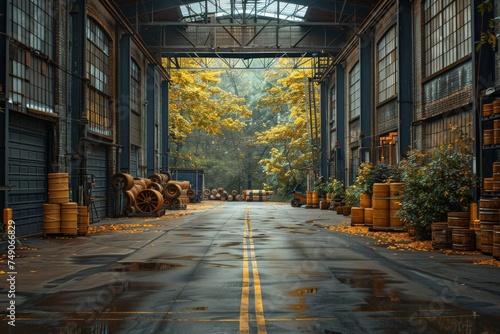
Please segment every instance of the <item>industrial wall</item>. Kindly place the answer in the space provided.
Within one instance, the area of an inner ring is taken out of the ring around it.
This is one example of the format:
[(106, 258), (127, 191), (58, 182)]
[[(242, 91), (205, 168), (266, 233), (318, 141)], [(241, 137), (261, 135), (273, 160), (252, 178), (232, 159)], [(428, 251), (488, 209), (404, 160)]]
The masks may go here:
[(0, 25), (0, 56), (3, 63), (8, 65), (0, 77), (0, 125), (1, 154), (0, 209), (12, 208), (18, 236), (43, 233), (43, 204), (48, 202), (49, 173), (69, 173), (70, 200), (90, 207), (91, 219), (95, 220), (110, 216), (114, 211), (114, 194), (109, 184), (111, 175), (120, 170), (141, 177), (166, 167), (162, 154), (167, 148), (162, 134), (167, 131), (167, 105), (162, 97), (168, 86), (168, 74), (161, 65), (161, 60), (150, 52), (115, 6), (108, 1), (88, 0), (47, 0), (38, 2), (21, 0), (2, 2)]
[[(381, 1), (359, 28), (355, 37), (348, 42), (331, 67), (328, 112), (330, 116), (330, 176), (338, 177), (348, 184), (354, 182), (359, 164), (365, 161), (397, 164), (411, 148), (427, 150), (454, 140), (449, 126), (457, 128), (472, 136), (476, 135), (475, 126), (477, 122), (473, 110), (473, 16), (477, 16), (476, 6), (470, 0), (460, 1), (445, 0), (429, 1), (401, 1)], [(345, 163), (345, 174), (338, 166), (338, 162)], [(341, 126), (343, 130), (343, 136), (338, 132)]]

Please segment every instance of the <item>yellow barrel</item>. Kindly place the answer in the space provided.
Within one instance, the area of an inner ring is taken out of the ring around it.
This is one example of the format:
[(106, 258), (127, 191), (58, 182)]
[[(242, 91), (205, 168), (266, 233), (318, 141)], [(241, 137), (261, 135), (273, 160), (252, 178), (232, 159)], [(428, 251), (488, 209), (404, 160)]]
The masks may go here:
[(351, 226), (358, 225), (363, 225), (364, 223), (364, 214), (365, 208), (361, 207), (352, 207), (351, 210)]
[(362, 193), (360, 196), (360, 206), (366, 208), (370, 208), (372, 205), (372, 195), (367, 193)]
[(390, 196), (390, 184), (388, 183), (374, 183), (373, 188), (373, 197), (384, 198), (386, 198)]
[(489, 146), (494, 144), (494, 130), (492, 129), (486, 129), (484, 130), (483, 131), (483, 146)]
[(492, 115), (494, 112), (494, 105), (493, 103), (483, 104), (483, 117), (487, 117)]
[(372, 219), (373, 223), (372, 225), (374, 230), (377, 229), (388, 229), (390, 225), (390, 187), (389, 183), (374, 183), (373, 187), (373, 191), (372, 204), (373, 210)]
[(319, 196), (318, 191), (312, 191), (311, 197), (312, 205), (314, 208), (318, 208), (319, 206)]
[(59, 204), (69, 202), (69, 178), (68, 173), (48, 173), (48, 204)]
[(89, 223), (90, 225), (90, 220), (88, 208), (87, 206), (78, 206), (77, 209), (77, 221), (78, 235), (85, 235), (88, 233)]
[(365, 208), (364, 213), (364, 225), (367, 226), (372, 226), (373, 224), (373, 208)]
[(61, 205), (57, 204), (43, 203), (43, 230), (44, 234), (56, 234), (60, 233), (60, 226), (61, 222), (60, 209)]
[(77, 203), (73, 202), (66, 203), (61, 203), (61, 233), (66, 234), (73, 235), (77, 235), (78, 223), (78, 208)]
[(397, 212), (401, 207), (401, 199), (404, 183), (400, 182), (390, 183), (390, 197), (389, 202), (390, 202), (389, 206), (390, 210), (390, 228), (394, 230), (403, 230), (404, 228), (403, 223), (400, 218), (395, 216)]

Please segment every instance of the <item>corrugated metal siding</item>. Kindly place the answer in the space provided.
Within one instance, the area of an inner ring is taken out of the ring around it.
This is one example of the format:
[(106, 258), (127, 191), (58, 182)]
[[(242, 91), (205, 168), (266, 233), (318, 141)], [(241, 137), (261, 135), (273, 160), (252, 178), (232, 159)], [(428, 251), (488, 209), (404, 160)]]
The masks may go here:
[(139, 177), (140, 176), (139, 171), (139, 148), (135, 146), (132, 145), (131, 147), (130, 164), (130, 174), (135, 177)]
[(107, 147), (104, 145), (92, 145), (87, 158), (87, 166), (88, 174), (94, 176), (95, 184), (91, 194), (93, 201), (90, 209), (91, 213), (91, 219), (94, 220), (101, 219), (107, 216), (107, 192), (109, 188), (108, 177), (108, 156)]
[(36, 234), (43, 232), (43, 203), (47, 202), (48, 144), (49, 133), (47, 123), (37, 119), (22, 116), (16, 113), (11, 113), (9, 138), (10, 144), (8, 155), (9, 157), (8, 165), (9, 183), (15, 187), (8, 194), (9, 205), (13, 210), (13, 218), (16, 223), (16, 233), (20, 236)]

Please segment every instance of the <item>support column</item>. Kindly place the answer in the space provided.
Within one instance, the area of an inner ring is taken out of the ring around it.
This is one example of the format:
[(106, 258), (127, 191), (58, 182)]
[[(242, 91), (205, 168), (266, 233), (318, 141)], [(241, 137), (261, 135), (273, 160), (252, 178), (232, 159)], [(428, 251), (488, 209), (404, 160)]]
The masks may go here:
[(156, 163), (155, 157), (156, 153), (155, 140), (155, 108), (159, 107), (156, 106), (155, 91), (156, 84), (155, 83), (155, 64), (149, 64), (147, 69), (146, 80), (147, 81), (146, 96), (147, 103), (146, 110), (146, 155), (147, 175), (150, 175), (156, 172)]
[(345, 130), (346, 126), (345, 122), (346, 118), (345, 95), (345, 69), (340, 63), (335, 66), (335, 78), (336, 100), (336, 113), (337, 117), (336, 122), (336, 136), (337, 134), (336, 143), (336, 157), (335, 155), (336, 164), (335, 178), (345, 183), (346, 185), (346, 176), (345, 172), (346, 164), (346, 153)]
[(161, 146), (159, 149), (161, 153), (161, 167), (162, 171), (167, 171), (169, 168), (168, 164), (169, 144), (169, 124), (168, 119), (169, 115), (168, 104), (169, 101), (168, 96), (168, 92), (169, 82), (165, 80), (162, 82), (161, 89), (161, 131), (160, 129), (161, 137)]
[(412, 17), (412, 13), (411, 0), (399, 0), (398, 17), (398, 45), (397, 49), (398, 51), (398, 95), (399, 113), (398, 136), (398, 144), (397, 149), (399, 153), (399, 160), (403, 158), (411, 148), (411, 130), (413, 99), (413, 58), (412, 27), (413, 22)]
[(329, 140), (328, 142), (329, 135), (328, 116), (329, 112), (328, 107), (328, 88), (327, 81), (322, 81), (320, 84), (320, 120), (321, 124), (320, 145), (320, 174), (326, 182), (328, 179), (328, 168), (329, 146)]
[(71, 95), (70, 100), (70, 116), (71, 120), (70, 125), (71, 132), (70, 143), (71, 147), (70, 182), (70, 188), (73, 194), (73, 201), (80, 202), (79, 187), (86, 185), (86, 155), (85, 150), (86, 143), (84, 139), (86, 136), (86, 128), (88, 122), (86, 112), (86, 96), (87, 82), (84, 78), (86, 77), (86, 25), (87, 15), (86, 10), (87, 0), (73, 0), (70, 12), (71, 37), (72, 43), (70, 53), (70, 63), (71, 70), (70, 83), (71, 87), (70, 91)]
[(9, 169), (8, 165), (9, 157), (9, 106), (8, 102), (9, 94), (9, 80), (10, 70), (8, 53), (10, 44), (7, 36), (10, 36), (9, 22), (11, 10), (9, 1), (2, 1), (0, 4), (0, 13), (5, 13), (5, 15), (0, 15), (0, 63), (3, 64), (4, 71), (0, 77), (0, 93), (4, 94), (4, 99), (0, 101), (0, 173), (1, 177), (0, 182), (0, 208), (3, 212), (3, 209), (8, 207), (8, 196), (7, 191), (9, 183)]
[(118, 111), (118, 143), (123, 147), (119, 159), (119, 164), (120, 172), (125, 173), (130, 173), (131, 144), (130, 135), (131, 122), (130, 117), (130, 85), (131, 49), (131, 39), (130, 35), (122, 35), (120, 40), (119, 61), (119, 76), (118, 80), (119, 84)]
[[(360, 136), (359, 140), (360, 150), (359, 163), (371, 161), (370, 153), (371, 155), (371, 119), (370, 121), (372, 106), (372, 37), (369, 35), (363, 35), (359, 37), (360, 53), (359, 59), (360, 63), (360, 91), (361, 95), (360, 100), (360, 104), (361, 108), (360, 113)], [(353, 168), (357, 168), (359, 166), (353, 166)]]

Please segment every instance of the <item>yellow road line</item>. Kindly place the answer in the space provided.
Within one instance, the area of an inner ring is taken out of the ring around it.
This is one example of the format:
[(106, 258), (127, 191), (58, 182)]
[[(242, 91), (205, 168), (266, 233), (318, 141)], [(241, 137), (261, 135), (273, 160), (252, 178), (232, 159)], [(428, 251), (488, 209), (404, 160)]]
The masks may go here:
[(250, 253), (250, 260), (252, 268), (253, 283), (254, 289), (255, 308), (257, 328), (258, 334), (267, 334), (266, 323), (264, 312), (260, 279), (255, 253), (255, 249), (252, 234), (251, 222), (249, 218), (249, 207), (246, 208), (244, 223), (243, 248), (243, 276), (242, 293), (240, 309), (240, 334), (249, 334), (249, 317), (248, 313), (249, 309), (249, 298), (250, 278), (248, 253)]
[(247, 244), (247, 232), (246, 217), (245, 219), (245, 226), (243, 238), (243, 274), (242, 281), (243, 279), (242, 288), (242, 292), (240, 308), (240, 325), (239, 329), (242, 334), (249, 334), (249, 313), (248, 315), (249, 307), (249, 272), (248, 267)]

